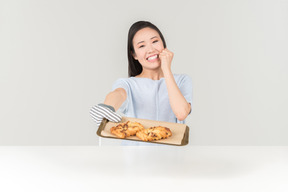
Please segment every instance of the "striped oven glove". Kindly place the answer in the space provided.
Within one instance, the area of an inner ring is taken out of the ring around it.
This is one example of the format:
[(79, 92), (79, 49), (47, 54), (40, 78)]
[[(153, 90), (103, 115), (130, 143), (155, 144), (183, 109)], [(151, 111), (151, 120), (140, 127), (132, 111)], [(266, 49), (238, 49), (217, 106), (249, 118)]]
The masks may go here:
[(98, 127), (99, 127), (104, 117), (110, 121), (115, 122), (120, 122), (122, 118), (119, 114), (115, 113), (115, 108), (109, 105), (103, 104), (99, 104), (95, 106), (93, 106), (90, 110), (90, 114), (93, 120), (96, 122), (97, 126)]

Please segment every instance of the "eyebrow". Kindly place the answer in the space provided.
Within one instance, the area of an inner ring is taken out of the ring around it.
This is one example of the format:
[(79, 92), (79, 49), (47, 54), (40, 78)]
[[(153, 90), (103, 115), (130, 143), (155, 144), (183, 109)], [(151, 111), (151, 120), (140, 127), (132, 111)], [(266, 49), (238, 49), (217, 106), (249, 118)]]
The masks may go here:
[[(141, 41), (137, 43), (137, 45), (144, 42), (145, 41)], [(155, 36), (150, 39), (156, 38), (158, 37), (156, 36)]]

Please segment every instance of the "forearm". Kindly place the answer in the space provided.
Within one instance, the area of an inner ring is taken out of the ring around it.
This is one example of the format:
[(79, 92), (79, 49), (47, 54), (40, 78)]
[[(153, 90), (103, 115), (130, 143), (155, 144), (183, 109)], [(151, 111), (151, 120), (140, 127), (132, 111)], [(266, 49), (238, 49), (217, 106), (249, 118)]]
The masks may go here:
[(178, 120), (181, 120), (179, 121), (186, 119), (191, 109), (191, 105), (187, 102), (185, 98), (182, 94), (176, 83), (173, 75), (170, 69), (169, 71), (165, 72), (164, 73), (165, 80), (168, 92), (169, 99), (171, 107), (174, 113)]
[(126, 99), (126, 92), (123, 88), (119, 88), (115, 90), (116, 91), (111, 92), (108, 94), (107, 95), (104, 101), (104, 104), (109, 105), (113, 107), (114, 107), (115, 111), (117, 111), (121, 106)]

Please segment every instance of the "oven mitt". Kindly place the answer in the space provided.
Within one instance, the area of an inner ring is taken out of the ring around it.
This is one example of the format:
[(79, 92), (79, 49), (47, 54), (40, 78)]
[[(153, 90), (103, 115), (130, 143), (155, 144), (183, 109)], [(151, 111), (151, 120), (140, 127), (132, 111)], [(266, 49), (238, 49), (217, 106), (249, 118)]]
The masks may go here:
[(99, 127), (103, 119), (104, 118), (109, 119), (107, 120), (117, 123), (115, 122), (120, 122), (122, 120), (122, 116), (116, 113), (114, 107), (113, 107), (109, 105), (103, 104), (99, 104), (95, 106), (93, 106), (90, 110), (90, 114), (93, 120), (96, 122), (97, 126), (98, 127)]

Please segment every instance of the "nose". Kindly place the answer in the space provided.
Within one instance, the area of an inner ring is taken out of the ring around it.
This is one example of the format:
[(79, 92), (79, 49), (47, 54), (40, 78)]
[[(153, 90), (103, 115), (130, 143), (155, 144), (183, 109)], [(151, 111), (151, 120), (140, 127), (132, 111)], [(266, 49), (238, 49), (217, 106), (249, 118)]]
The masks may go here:
[(148, 54), (149, 53), (151, 53), (155, 51), (155, 49), (153, 45), (151, 44), (150, 43), (147, 47)]

